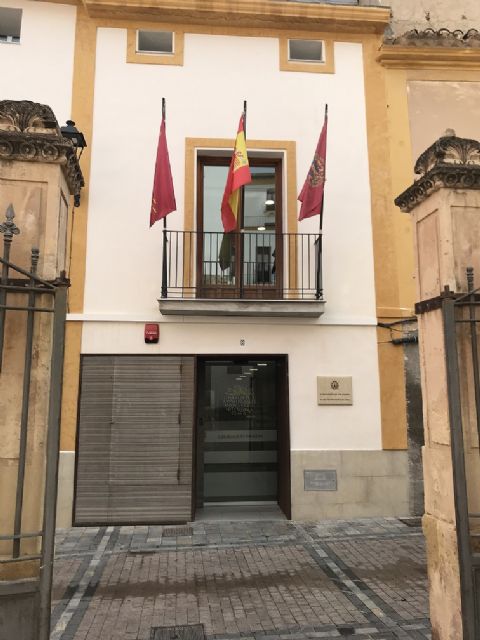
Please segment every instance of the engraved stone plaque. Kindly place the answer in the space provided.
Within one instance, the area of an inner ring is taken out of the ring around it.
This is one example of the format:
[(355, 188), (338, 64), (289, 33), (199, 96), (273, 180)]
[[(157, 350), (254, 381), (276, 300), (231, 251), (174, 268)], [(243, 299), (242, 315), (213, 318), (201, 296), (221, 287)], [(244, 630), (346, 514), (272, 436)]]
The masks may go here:
[(317, 399), (318, 405), (353, 405), (352, 394), (352, 377), (350, 376), (345, 377), (323, 376), (319, 376), (317, 379)]
[(337, 474), (336, 470), (304, 470), (304, 491), (337, 491)]

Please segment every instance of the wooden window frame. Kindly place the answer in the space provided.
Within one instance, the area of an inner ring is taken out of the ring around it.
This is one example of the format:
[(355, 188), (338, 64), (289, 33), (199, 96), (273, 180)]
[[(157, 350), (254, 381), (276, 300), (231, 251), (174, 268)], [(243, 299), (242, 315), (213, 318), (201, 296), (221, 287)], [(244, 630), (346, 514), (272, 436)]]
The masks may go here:
[[(197, 293), (208, 290), (211, 295), (205, 295), (209, 298), (223, 297), (219, 294), (237, 291), (240, 285), (207, 287), (203, 286), (203, 235), (204, 231), (203, 186), (203, 167), (208, 166), (221, 166), (228, 167), (231, 160), (231, 155), (225, 156), (216, 156), (205, 154), (198, 154), (196, 168), (197, 175), (196, 222), (197, 235), (196, 258), (196, 287)], [(283, 183), (284, 161), (283, 157), (249, 157), (250, 167), (275, 166), (275, 192), (276, 200), (275, 235), (283, 238)], [(254, 297), (253, 293), (263, 291), (267, 294), (267, 299), (281, 298), (283, 294), (283, 271), (284, 267), (283, 252), (283, 240), (275, 246), (276, 253), (275, 257), (276, 267), (276, 284), (271, 287), (267, 286), (253, 285), (241, 287), (246, 292), (245, 298)], [(243, 268), (240, 262), (240, 251), (236, 252), (238, 262), (236, 272), (240, 273)], [(242, 221), (238, 220), (236, 232), (240, 233)]]

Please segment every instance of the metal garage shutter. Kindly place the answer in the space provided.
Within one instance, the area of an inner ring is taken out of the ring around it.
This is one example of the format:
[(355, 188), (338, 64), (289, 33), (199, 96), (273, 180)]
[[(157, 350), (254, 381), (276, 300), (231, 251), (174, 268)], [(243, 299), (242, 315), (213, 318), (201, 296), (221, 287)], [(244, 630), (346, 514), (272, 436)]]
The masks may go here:
[(190, 357), (164, 356), (84, 356), (82, 360), (75, 511), (75, 524), (174, 522), (184, 522), (191, 519), (192, 456), (194, 387), (194, 359)]

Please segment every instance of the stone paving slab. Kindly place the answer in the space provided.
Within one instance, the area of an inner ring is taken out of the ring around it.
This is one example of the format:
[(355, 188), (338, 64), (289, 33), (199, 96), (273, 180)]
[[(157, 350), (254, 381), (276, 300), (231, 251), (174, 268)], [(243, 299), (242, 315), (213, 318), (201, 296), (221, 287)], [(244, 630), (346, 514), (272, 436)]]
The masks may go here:
[(52, 614), (52, 640), (150, 640), (157, 628), (181, 625), (203, 625), (206, 640), (331, 640), (341, 638), (364, 640), (424, 640), (430, 637), (424, 544), (421, 529), (392, 518), (348, 521), (328, 521), (320, 523), (273, 522), (201, 522), (178, 528), (155, 526), (76, 528), (59, 531), (57, 537)]

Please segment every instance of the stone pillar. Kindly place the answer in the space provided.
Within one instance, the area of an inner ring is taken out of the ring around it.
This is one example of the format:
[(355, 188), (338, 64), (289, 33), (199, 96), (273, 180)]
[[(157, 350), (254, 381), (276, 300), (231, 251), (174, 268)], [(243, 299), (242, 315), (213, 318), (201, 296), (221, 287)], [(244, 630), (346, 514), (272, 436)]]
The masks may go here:
[[(15, 215), (13, 221), (21, 233), (14, 236), (11, 245), (10, 262), (28, 271), (30, 267), (32, 246), (39, 249), (38, 275), (45, 280), (54, 281), (66, 268), (68, 257), (68, 214), (72, 194), (78, 199), (83, 180), (73, 144), (61, 135), (55, 116), (49, 107), (27, 101), (0, 101), (0, 224), (4, 223), (6, 210), (12, 205)], [(26, 312), (7, 310), (0, 384), (0, 535), (7, 536), (13, 534), (19, 461), (20, 423), (23, 390), (26, 330)], [(26, 458), (21, 529), (23, 533), (41, 531), (43, 522), (46, 434), (48, 411), (52, 338), (52, 314), (37, 313), (35, 318), (26, 448)], [(23, 639), (37, 638), (38, 598), (35, 594), (41, 563), (37, 560), (0, 563), (0, 637)], [(18, 556), (40, 554), (41, 537), (31, 537), (21, 541)], [(12, 556), (12, 541), (0, 540), (0, 559), (9, 560)], [(9, 295), (8, 304), (26, 305), (27, 297), (19, 294)], [(10, 271), (9, 278), (19, 278), (21, 274)], [(4, 237), (0, 235), (0, 257)]]
[[(464, 637), (465, 606), (468, 602), (462, 595), (458, 540), (458, 523), (456, 518), (447, 378), (442, 297), (447, 285), (452, 293), (466, 293), (466, 268), (472, 265), (480, 276), (480, 144), (475, 141), (459, 138), (451, 130), (422, 154), (417, 161), (415, 171), (421, 177), (394, 201), (402, 210), (413, 214), (418, 302), (420, 353), (425, 439), (423, 462), (425, 493), (425, 514), (423, 518), (423, 528), (427, 544), (431, 618), (434, 640), (463, 640), (470, 637), (471, 630), (465, 629)], [(478, 477), (478, 442), (466, 439), (472, 446), (466, 451), (467, 477)], [(460, 376), (465, 379), (468, 374), (465, 361), (460, 362)], [(476, 495), (471, 495), (470, 508)], [(472, 401), (462, 397), (462, 403)]]

